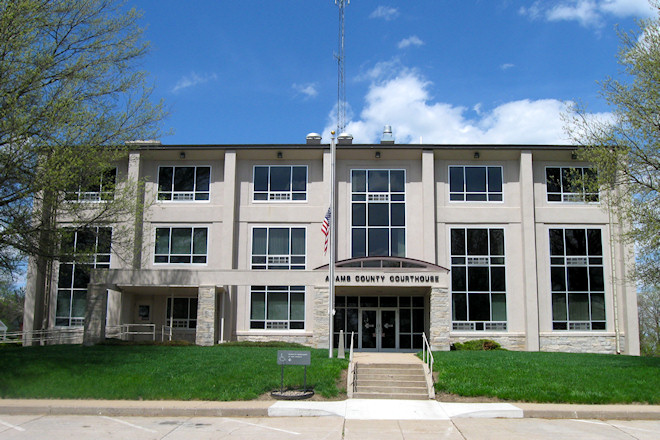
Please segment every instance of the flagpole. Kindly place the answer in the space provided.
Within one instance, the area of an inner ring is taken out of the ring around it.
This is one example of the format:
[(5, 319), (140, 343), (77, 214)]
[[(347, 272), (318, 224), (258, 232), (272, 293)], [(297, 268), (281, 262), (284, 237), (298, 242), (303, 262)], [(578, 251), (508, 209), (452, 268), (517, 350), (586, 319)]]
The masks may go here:
[(333, 332), (334, 304), (335, 282), (335, 227), (336, 223), (335, 200), (335, 169), (336, 153), (335, 132), (331, 130), (331, 141), (330, 145), (331, 153), (330, 200), (330, 239), (329, 246), (330, 250), (329, 255), (329, 288), (328, 309), (329, 331), (329, 358), (333, 358)]

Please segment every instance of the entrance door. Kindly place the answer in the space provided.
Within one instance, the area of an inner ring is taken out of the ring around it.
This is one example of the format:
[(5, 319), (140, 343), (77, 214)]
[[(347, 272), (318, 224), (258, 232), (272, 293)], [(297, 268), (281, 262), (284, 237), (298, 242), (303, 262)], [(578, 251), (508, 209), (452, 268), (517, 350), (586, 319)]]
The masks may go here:
[(360, 348), (365, 349), (378, 349), (378, 326), (377, 322), (378, 310), (372, 309), (362, 309), (361, 314), (361, 343)]
[(374, 350), (376, 351), (397, 349), (397, 309), (361, 309), (361, 328), (360, 349)]

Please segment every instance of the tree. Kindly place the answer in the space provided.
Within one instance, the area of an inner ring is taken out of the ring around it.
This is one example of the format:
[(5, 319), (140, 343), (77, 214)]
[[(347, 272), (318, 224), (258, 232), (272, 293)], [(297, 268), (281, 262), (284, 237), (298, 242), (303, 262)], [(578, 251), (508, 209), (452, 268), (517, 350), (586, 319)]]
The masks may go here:
[[(613, 110), (611, 116), (604, 118), (591, 115), (582, 107), (576, 106), (568, 117), (567, 131), (574, 142), (582, 147), (579, 152), (581, 158), (594, 164), (597, 170), (597, 178), (593, 183), (605, 191), (602, 201), (627, 228), (623, 239), (634, 245), (636, 252), (635, 282), (642, 286), (639, 303), (650, 310), (660, 308), (660, 298), (657, 294), (660, 283), (660, 34), (660, 18), (640, 21), (639, 32), (620, 32), (621, 48), (618, 55), (619, 64), (623, 67), (621, 79), (607, 78), (601, 85), (601, 94)], [(650, 314), (640, 312), (640, 328), (648, 327), (645, 321)], [(660, 3), (654, 2), (654, 6), (660, 14)], [(649, 301), (656, 301), (651, 308)], [(649, 340), (642, 335), (642, 341)], [(649, 295), (643, 292), (656, 292)]]
[(651, 289), (644, 289), (640, 292), (638, 301), (639, 305), (640, 327), (640, 338), (641, 354), (649, 356), (660, 356), (660, 289), (653, 288)]
[[(133, 9), (127, 10), (124, 1), (108, 0), (0, 0), (0, 268), (11, 273), (26, 254), (50, 259), (57, 258), (62, 233), (57, 220), (66, 219), (77, 227), (117, 220), (135, 208), (136, 198), (130, 185), (116, 185), (108, 176), (116, 161), (127, 156), (125, 141), (157, 137), (159, 122), (165, 115), (162, 103), (152, 104), (150, 100), (151, 88), (147, 87), (145, 73), (138, 69), (138, 62), (147, 54), (148, 44), (142, 40), (142, 30), (138, 25), (139, 13)], [(74, 195), (86, 189), (103, 186), (103, 194), (115, 194), (99, 203), (80, 203)]]
[(11, 280), (0, 276), (0, 318), (7, 326), (10, 331), (18, 331), (21, 325), (23, 316), (24, 290), (13, 286)]

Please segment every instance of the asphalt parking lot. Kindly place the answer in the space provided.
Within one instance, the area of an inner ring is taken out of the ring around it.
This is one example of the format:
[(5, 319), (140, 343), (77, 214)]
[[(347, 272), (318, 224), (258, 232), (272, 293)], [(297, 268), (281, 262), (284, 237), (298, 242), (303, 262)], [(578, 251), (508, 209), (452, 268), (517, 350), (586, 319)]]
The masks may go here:
[(0, 439), (13, 439), (48, 440), (69, 438), (84, 439), (121, 439), (125, 440), (160, 439), (257, 439), (261, 440), (280, 439), (338, 440), (439, 439), (525, 439), (548, 439), (569, 438), (592, 439), (624, 439), (655, 440), (660, 438), (660, 420), (633, 420), (536, 419), (532, 418), (510, 419), (462, 418), (447, 420), (357, 420), (333, 416), (325, 417), (287, 417), (243, 418), (221, 417), (124, 417), (67, 415), (57, 416), (22, 415), (0, 415)]

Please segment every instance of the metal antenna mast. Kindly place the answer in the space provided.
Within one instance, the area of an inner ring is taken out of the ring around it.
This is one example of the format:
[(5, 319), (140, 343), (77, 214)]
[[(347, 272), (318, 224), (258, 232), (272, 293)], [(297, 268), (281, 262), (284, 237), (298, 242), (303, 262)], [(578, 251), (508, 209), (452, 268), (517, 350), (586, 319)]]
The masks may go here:
[(344, 48), (344, 14), (345, 6), (349, 4), (351, 0), (335, 0), (335, 2), (339, 8), (339, 52), (335, 56), (338, 63), (338, 77), (337, 128), (337, 135), (344, 133), (346, 122), (346, 95), (344, 71), (344, 63), (345, 59)]

